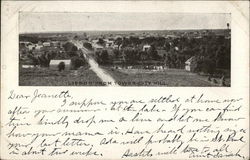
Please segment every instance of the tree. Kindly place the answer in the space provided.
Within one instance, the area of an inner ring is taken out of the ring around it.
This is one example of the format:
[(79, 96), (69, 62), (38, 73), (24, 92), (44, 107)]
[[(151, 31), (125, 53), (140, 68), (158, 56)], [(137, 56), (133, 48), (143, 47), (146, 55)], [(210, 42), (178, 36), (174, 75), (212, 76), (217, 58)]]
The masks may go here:
[(138, 59), (137, 56), (137, 52), (134, 50), (130, 48), (127, 48), (123, 50), (123, 53), (125, 58), (125, 62), (128, 64), (135, 64)]
[(76, 40), (80, 39), (79, 38), (76, 34), (73, 39)]
[(152, 44), (148, 50), (148, 53), (149, 57), (153, 59), (154, 60), (158, 60), (159, 58), (159, 57), (158, 53), (154, 44)]
[(75, 56), (71, 58), (71, 69), (74, 70), (75, 70), (84, 65), (84, 61), (83, 58), (77, 57), (79, 56)]
[(90, 43), (86, 42), (82, 44), (84, 45), (83, 46), (88, 49), (91, 50), (93, 50), (92, 45)]
[(97, 58), (97, 62), (100, 64), (104, 65), (109, 64), (110, 60), (109, 62), (109, 56), (107, 50), (102, 50), (102, 52), (96, 52)]
[(170, 67), (171, 61), (171, 57), (168, 53), (168, 55), (166, 55), (164, 60), (165, 66), (166, 66)]
[(115, 49), (113, 50), (115, 58), (118, 58), (120, 53), (119, 54), (119, 50)]
[(27, 57), (32, 60), (34, 66), (39, 65), (39, 61), (37, 57), (36, 58), (32, 52), (28, 54)]
[(207, 73), (211, 75), (213, 75), (214, 71), (215, 73), (216, 66), (213, 60), (212, 60), (208, 58), (207, 58), (205, 59), (204, 59), (202, 63), (202, 67), (201, 71), (205, 73)]
[(44, 52), (42, 55), (38, 56), (38, 60), (41, 67), (49, 67), (50, 61), (51, 59), (49, 57), (47, 52)]
[(63, 71), (65, 68), (65, 63), (64, 62), (60, 62), (58, 65), (58, 69), (59, 71)]
[(118, 37), (115, 41), (114, 43), (118, 45), (118, 48), (122, 43), (122, 38), (120, 37)]
[(156, 41), (155, 38), (156, 37), (147, 37), (143, 39), (143, 43), (146, 44), (150, 44)]
[(130, 36), (129, 39), (130, 43), (134, 44), (132, 45), (136, 45), (140, 44), (140, 39), (137, 37)]
[(159, 47), (163, 47), (165, 44), (165, 38), (163, 37), (157, 37), (155, 40), (156, 46)]
[(73, 44), (74, 43), (68, 42), (64, 44), (63, 47), (67, 54), (68, 55), (71, 57), (75, 56), (78, 54), (75, 52), (79, 49)]
[(123, 47), (125, 47), (129, 45), (130, 43), (129, 39), (125, 37), (123, 37), (122, 44)]
[(103, 46), (105, 42), (102, 38), (99, 38), (97, 44), (98, 44)]
[(164, 47), (167, 52), (169, 51), (171, 46), (170, 45), (168, 41), (165, 41)]
[(40, 65), (42, 67), (49, 67), (50, 61), (52, 59), (56, 57), (57, 53), (54, 51), (44, 51), (44, 52), (40, 54), (42, 55), (37, 56), (33, 56), (35, 55), (31, 52), (26, 56), (32, 60), (34, 65)]
[(141, 61), (144, 66), (144, 62), (148, 59), (148, 56), (146, 52), (144, 51), (140, 51), (139, 54), (140, 58), (139, 58)]

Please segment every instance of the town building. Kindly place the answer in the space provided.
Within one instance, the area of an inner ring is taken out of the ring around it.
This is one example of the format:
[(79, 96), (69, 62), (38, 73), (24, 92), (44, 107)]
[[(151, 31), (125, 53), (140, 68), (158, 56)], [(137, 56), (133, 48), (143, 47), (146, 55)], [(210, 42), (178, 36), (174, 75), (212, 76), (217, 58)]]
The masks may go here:
[(33, 44), (28, 44), (27, 47), (29, 50), (34, 50), (35, 49), (35, 45)]
[(109, 48), (107, 47), (112, 47), (114, 45), (114, 41), (108, 40), (106, 40), (106, 47)]
[(142, 50), (145, 51), (146, 51), (152, 46), (148, 45), (144, 45)]
[(51, 46), (50, 42), (44, 42), (43, 45), (45, 47), (50, 47)]
[(104, 47), (100, 45), (93, 43), (92, 46), (93, 47), (95, 51), (102, 51)]
[(189, 71), (194, 72), (196, 67), (197, 67), (197, 58), (194, 56), (192, 56), (192, 57), (188, 59), (185, 63), (185, 70)]
[(58, 70), (58, 67), (59, 63), (63, 62), (65, 65), (65, 70), (69, 70), (70, 68), (71, 62), (72, 61), (68, 59), (66, 60), (51, 60), (49, 66), (52, 70), (53, 69)]
[(35, 47), (36, 50), (40, 50), (43, 46), (44, 45), (36, 44)]

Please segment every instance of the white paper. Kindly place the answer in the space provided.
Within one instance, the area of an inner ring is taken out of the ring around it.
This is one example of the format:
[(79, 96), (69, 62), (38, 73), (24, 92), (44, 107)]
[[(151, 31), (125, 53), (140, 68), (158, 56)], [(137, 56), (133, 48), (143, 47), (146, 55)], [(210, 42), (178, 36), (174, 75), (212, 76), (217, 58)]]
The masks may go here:
[[(249, 1), (209, 1), (205, 2), (191, 1), (118, 1), (77, 1), (73, 2), (67, 1), (3, 1), (1, 13), (1, 117), (1, 159), (249, 159), (249, 19)], [(151, 87), (147, 86), (141, 87), (91, 86), (19, 86), (19, 48), (19, 18), (20, 12), (69, 13), (104, 13), (108, 12), (131, 13), (135, 12), (148, 13), (195, 13), (199, 14), (206, 13), (231, 13), (231, 87), (179, 87), (175, 86)]]

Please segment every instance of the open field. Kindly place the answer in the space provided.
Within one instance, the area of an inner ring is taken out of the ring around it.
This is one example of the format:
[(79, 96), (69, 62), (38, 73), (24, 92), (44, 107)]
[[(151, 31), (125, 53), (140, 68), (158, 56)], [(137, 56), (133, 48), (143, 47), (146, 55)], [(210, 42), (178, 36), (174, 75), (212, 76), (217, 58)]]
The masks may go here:
[[(137, 70), (139, 69), (112, 69), (108, 67), (102, 67), (118, 82), (122, 82), (118, 85), (127, 86), (125, 85), (132, 86), (147, 86), (145, 85), (154, 86), (168, 86), (172, 87), (179, 86), (190, 86), (195, 87), (193, 86), (199, 87), (197, 86), (204, 87), (215, 86), (219, 86), (219, 80), (220, 79), (216, 79), (218, 82), (217, 84), (208, 81), (206, 76), (202, 76), (198, 75), (195, 73), (188, 72), (184, 70), (180, 69), (169, 69), (161, 71), (143, 70), (144, 69)], [(227, 79), (226, 81), (228, 83), (229, 83)]]
[(88, 68), (81, 68), (75, 71), (71, 70), (67, 70), (60, 72), (59, 71), (47, 68), (20, 68), (19, 79), (19, 85), (22, 86), (104, 86), (104, 85), (101, 80), (93, 71)]

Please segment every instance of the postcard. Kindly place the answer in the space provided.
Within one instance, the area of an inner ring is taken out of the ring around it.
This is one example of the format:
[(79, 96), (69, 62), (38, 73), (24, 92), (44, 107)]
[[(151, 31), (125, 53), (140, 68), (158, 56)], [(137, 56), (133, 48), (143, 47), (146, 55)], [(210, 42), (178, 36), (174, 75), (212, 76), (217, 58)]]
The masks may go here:
[(1, 8), (1, 111), (1, 159), (6, 160), (22, 159), (33, 160), (66, 159), (71, 160), (142, 159), (174, 159), (245, 160), (249, 159), (249, 1), (244, 1), (3, 1)]

